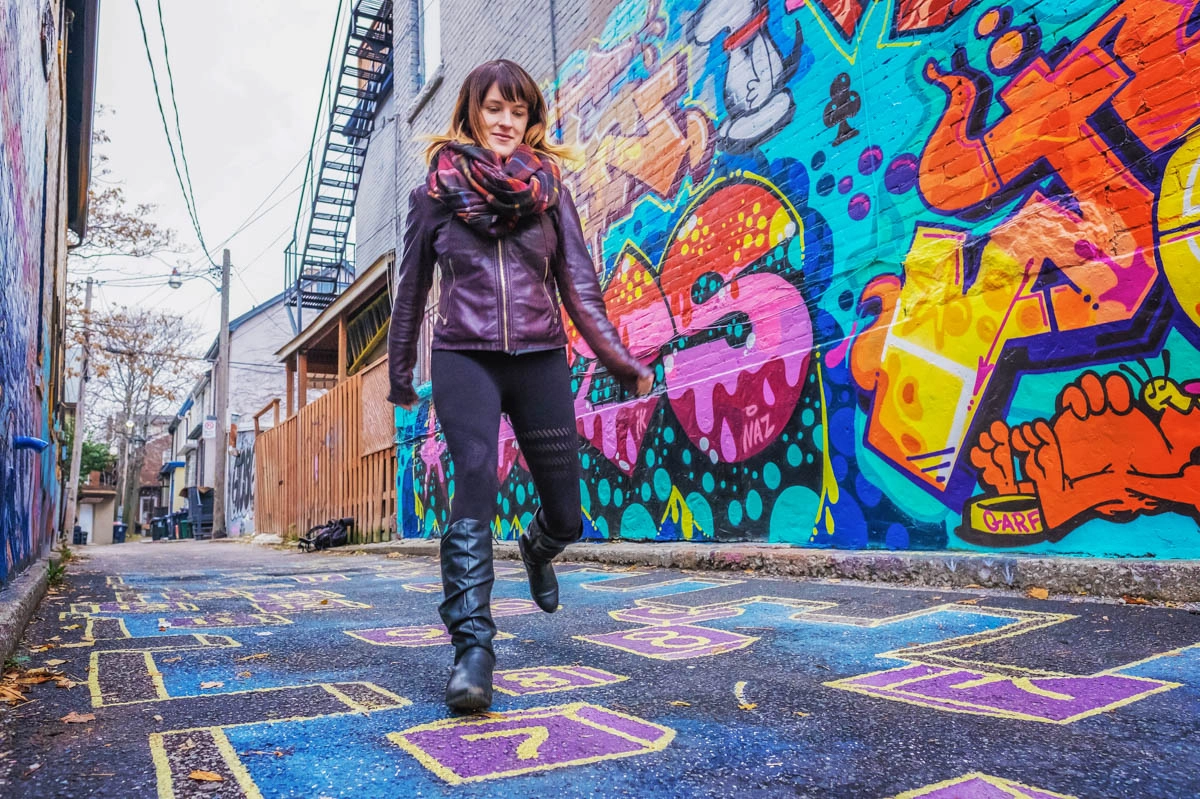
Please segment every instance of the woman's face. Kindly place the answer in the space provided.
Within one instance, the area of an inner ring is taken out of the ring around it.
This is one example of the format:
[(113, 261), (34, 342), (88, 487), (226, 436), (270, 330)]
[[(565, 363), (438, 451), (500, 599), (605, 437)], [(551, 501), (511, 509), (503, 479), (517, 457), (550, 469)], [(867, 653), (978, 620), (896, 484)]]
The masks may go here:
[(496, 84), (492, 84), (485, 97), (481, 110), (487, 139), (484, 144), (506, 160), (523, 141), (528, 123), (529, 110), (524, 102), (510, 102), (503, 97)]

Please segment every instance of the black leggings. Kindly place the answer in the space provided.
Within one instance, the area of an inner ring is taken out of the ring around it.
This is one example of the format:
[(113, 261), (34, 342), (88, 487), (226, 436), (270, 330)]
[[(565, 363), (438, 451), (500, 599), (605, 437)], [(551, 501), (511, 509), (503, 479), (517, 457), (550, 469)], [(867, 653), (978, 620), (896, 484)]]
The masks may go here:
[(565, 541), (576, 541), (582, 526), (578, 440), (569, 369), (563, 349), (516, 355), (499, 352), (434, 350), (432, 354), (431, 370), (433, 402), (454, 466), (455, 493), (451, 505), (450, 523), (467, 517), (488, 523), (495, 518), (499, 483), (497, 474), (500, 413), (507, 414), (541, 500), (542, 518), (548, 537)]

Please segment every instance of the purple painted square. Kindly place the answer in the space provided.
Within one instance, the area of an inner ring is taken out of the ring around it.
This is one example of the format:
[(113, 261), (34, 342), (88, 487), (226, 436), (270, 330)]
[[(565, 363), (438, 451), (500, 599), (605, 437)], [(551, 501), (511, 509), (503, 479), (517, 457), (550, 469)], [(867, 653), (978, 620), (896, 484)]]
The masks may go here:
[(449, 644), (451, 640), (446, 628), (441, 625), (426, 625), (421, 626), (378, 628), (346, 632), (351, 636), (377, 645), (411, 647), (437, 646)]
[(697, 624), (708, 621), (735, 617), (742, 614), (741, 608), (731, 607), (719, 607), (704, 609), (693, 609), (673, 607), (641, 606), (614, 611), (610, 614), (615, 619), (632, 623), (653, 625), (690, 624)]
[(995, 676), (970, 670), (933, 670), (926, 676), (920, 671), (931, 667), (915, 666), (846, 681), (842, 684), (886, 698), (914, 701), (943, 709), (974, 712), (987, 715), (1008, 716), (1016, 714), (1045, 721), (1060, 723), (1147, 695), (1171, 684), (1162, 682), (1115, 675), (1077, 676), (1048, 678), (1003, 678), (973, 686), (959, 687), (965, 684)]
[(725, 653), (745, 648), (758, 639), (722, 630), (686, 625), (661, 625), (592, 636), (577, 636), (581, 640), (613, 647), (644, 656), (664, 660), (679, 660)]
[(514, 696), (570, 690), (576, 688), (593, 687), (622, 681), (628, 678), (600, 670), (581, 666), (547, 666), (499, 671), (495, 672), (494, 683), (496, 689)]
[(451, 783), (478, 781), (660, 750), (674, 737), (673, 731), (599, 707), (581, 704), (512, 712), (501, 718), (468, 719), (422, 725), (388, 737), (419, 758), (426, 767)]

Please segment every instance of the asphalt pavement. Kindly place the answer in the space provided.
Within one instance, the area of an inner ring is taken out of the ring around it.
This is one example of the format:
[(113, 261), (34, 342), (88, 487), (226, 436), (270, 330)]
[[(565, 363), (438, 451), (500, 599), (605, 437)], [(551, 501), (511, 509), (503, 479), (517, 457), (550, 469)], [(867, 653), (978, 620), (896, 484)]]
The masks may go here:
[(241, 543), (184, 541), (88, 548), (70, 567), (66, 584), (43, 600), (3, 684), (25, 695), (0, 712), (0, 795), (7, 797), (264, 797), (716, 797), (751, 796), (976, 799), (1200, 797), (1200, 615), (1189, 609), (1027, 597), (1015, 592), (886, 587), (875, 584), (569, 563), (559, 566), (563, 608), (549, 616), (532, 605), (519, 563), (500, 560), (493, 604), (498, 623), (496, 697), (491, 714), (455, 717), (441, 703), (453, 650), (435, 612), (441, 589), (436, 561), (427, 557), (295, 553)]

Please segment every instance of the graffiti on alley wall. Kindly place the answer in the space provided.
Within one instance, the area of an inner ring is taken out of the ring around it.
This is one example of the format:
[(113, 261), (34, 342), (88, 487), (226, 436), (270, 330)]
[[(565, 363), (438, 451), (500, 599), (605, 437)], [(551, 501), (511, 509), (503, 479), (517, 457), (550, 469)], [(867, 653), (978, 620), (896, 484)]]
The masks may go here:
[[(976, 0), (735, 0), (620, 0), (590, 48), (569, 54), (556, 79), (555, 131), (588, 154), (584, 166), (569, 175), (612, 319), (635, 354), (657, 372), (656, 391), (648, 398), (627, 397), (569, 325), (587, 535), (635, 539), (762, 540), (814, 546), (991, 549), (1105, 555), (1200, 557), (1200, 131), (1200, 1), (1134, 0), (987, 3)], [(415, 535), (437, 532), (453, 499), (453, 471), (432, 410), (423, 415), (407, 471)], [(511, 537), (529, 523), (538, 498), (510, 431), (503, 429), (496, 535)]]
[(45, 385), (49, 365), (38, 363), (39, 337), (48, 335), (38, 316), (41, 309), (42, 222), (46, 144), (47, 83), (42, 54), (42, 16), (39, 3), (0, 3), (0, 284), (6, 288), (0, 294), (0, 551), (0, 583), (22, 568), (48, 544), (52, 523), (55, 478), (52, 451), (41, 457), (29, 450), (15, 450), (12, 445), (15, 436), (30, 435), (50, 441), (49, 421), (38, 399), (39, 381)]

